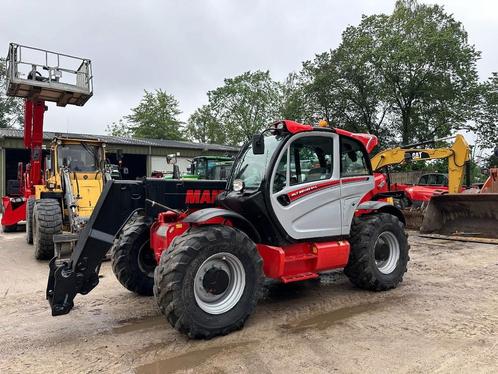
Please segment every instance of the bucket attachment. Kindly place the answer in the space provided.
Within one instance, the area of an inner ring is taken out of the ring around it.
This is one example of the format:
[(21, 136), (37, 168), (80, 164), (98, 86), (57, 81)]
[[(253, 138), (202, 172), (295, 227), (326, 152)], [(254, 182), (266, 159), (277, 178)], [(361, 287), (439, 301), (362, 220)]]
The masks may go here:
[(423, 234), (437, 234), (451, 236), (485, 238), (498, 239), (498, 194), (486, 193), (464, 194), (449, 194), (434, 196), (432, 197), (426, 210), (422, 225), (420, 231)]

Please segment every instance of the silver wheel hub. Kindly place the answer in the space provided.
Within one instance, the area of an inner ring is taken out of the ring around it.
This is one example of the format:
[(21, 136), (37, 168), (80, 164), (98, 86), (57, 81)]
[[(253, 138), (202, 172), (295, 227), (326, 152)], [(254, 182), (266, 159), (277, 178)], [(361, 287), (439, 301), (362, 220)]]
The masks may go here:
[(375, 261), (377, 268), (381, 273), (386, 274), (391, 274), (396, 268), (399, 261), (400, 255), (400, 246), (397, 238), (392, 232), (388, 231), (383, 231), (378, 237), (375, 243), (374, 249), (375, 257)]
[(235, 255), (225, 252), (221, 252), (213, 255), (206, 259), (197, 270), (194, 282), (194, 293), (195, 299), (199, 307), (208, 314), (222, 314), (232, 309), (240, 300), (243, 294), (245, 287), (245, 271), (241, 262)]
[(150, 278), (154, 278), (154, 272), (156, 264), (153, 251), (150, 247), (150, 243), (148, 239), (140, 248), (138, 254), (138, 266), (140, 270)]

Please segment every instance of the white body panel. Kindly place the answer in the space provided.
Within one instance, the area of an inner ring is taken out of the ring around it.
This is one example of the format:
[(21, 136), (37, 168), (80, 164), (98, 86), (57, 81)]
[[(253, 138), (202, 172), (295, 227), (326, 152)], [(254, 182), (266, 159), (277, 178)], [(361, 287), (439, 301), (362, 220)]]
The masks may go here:
[[(345, 235), (349, 234), (350, 227), (355, 209), (362, 197), (373, 188), (373, 176), (349, 177), (341, 179), (340, 174), (341, 167), (340, 162), (340, 154), (339, 137), (336, 133), (303, 133), (294, 135), (281, 152), (275, 165), (278, 165), (283, 156), (287, 154), (287, 161), (291, 156), (289, 150), (292, 142), (303, 137), (325, 137), (333, 139), (333, 146), (332, 173), (330, 178), (300, 184), (291, 186), (289, 166), (287, 168), (286, 185), (282, 190), (275, 193), (270, 193), (271, 206), (280, 224), (292, 239), (305, 239)], [(291, 202), (287, 205), (282, 203), (279, 199), (283, 195), (291, 196)], [(270, 182), (270, 190), (274, 183), (276, 171), (274, 169)]]

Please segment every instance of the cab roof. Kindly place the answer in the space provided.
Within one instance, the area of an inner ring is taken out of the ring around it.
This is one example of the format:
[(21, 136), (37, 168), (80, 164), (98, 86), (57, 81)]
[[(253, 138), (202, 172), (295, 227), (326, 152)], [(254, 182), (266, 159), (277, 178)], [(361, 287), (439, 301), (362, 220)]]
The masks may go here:
[(373, 150), (378, 143), (378, 139), (375, 135), (364, 133), (355, 133), (345, 130), (337, 128), (325, 127), (321, 127), (315, 126), (308, 124), (302, 124), (294, 121), (288, 120), (283, 120), (281, 121), (277, 121), (272, 125), (277, 129), (283, 129), (285, 128), (288, 132), (293, 134), (302, 132), (313, 131), (327, 131), (334, 132), (340, 135), (352, 138), (361, 142), (369, 153)]

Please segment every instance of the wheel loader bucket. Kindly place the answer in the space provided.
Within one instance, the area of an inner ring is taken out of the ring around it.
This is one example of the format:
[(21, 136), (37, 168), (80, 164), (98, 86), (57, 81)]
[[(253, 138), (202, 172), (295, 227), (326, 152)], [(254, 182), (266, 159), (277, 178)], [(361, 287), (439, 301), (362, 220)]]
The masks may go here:
[(420, 231), (422, 234), (438, 234), (452, 236), (463, 236), (498, 239), (498, 194), (489, 193), (463, 194), (450, 194), (435, 196), (432, 197), (427, 208)]

